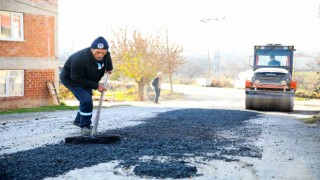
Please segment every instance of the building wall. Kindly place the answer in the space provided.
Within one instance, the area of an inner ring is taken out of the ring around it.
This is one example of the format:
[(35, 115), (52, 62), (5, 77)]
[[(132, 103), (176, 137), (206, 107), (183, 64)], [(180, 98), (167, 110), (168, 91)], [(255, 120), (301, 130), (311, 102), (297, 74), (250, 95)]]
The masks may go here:
[(26, 70), (24, 76), (24, 96), (8, 97), (4, 98), (0, 98), (1, 103), (0, 104), (0, 110), (12, 109), (19, 108), (23, 108), (39, 106), (44, 106), (49, 104), (52, 102), (47, 86), (45, 82), (50, 81), (54, 81), (55, 75), (55, 73), (53, 69), (49, 69), (45, 70)]
[(2, 11), (6, 11), (23, 13), (24, 23), (24, 41), (8, 41), (0, 40), (0, 69), (4, 70), (8, 70), (12, 69), (17, 70), (24, 70), (24, 96), (8, 97), (0, 97), (0, 110), (18, 108), (43, 106), (52, 104), (52, 98), (47, 87), (47, 81), (51, 81), (58, 85), (58, 43), (57, 22), (58, 0), (0, 0), (0, 6)]
[(0, 40), (0, 56), (3, 57), (34, 57), (32, 58), (39, 57), (55, 57), (55, 38), (54, 40), (55, 32), (54, 34), (55, 21), (54, 17), (50, 16), (39, 15), (29, 14), (24, 14), (24, 35), (25, 41), (22, 42), (18, 41), (6, 41)]

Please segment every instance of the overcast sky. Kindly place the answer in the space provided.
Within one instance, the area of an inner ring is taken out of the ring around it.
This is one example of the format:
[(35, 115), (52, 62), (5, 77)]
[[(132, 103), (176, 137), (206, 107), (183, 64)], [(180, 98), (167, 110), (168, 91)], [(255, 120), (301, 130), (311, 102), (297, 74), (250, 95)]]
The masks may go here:
[[(318, 14), (319, 10), (320, 0), (215, 0), (111, 0), (59, 0), (59, 45), (60, 49), (66, 49), (77, 50), (89, 46), (94, 38), (100, 35), (104, 36), (108, 41), (112, 36), (111, 28), (116, 29), (119, 27), (125, 27), (138, 30), (144, 33), (155, 33), (160, 32), (164, 33), (167, 28), (170, 42), (180, 44), (184, 47), (186, 54), (206, 54), (208, 47), (212, 51), (219, 50), (220, 52), (251, 53), (253, 49), (253, 45), (271, 43), (278, 43), (290, 45), (294, 45), (298, 51), (320, 51), (320, 17)], [(199, 20), (211, 17), (213, 19), (205, 23)]]

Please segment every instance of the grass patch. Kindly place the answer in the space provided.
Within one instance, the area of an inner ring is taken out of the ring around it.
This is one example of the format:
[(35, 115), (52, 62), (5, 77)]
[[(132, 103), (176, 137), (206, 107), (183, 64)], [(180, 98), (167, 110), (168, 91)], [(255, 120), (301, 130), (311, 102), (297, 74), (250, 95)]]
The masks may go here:
[[(136, 101), (138, 98), (138, 92), (135, 91), (134, 88), (129, 89), (124, 91), (117, 90), (119, 91), (107, 91), (106, 95), (106, 99), (110, 99), (114, 101)], [(172, 94), (170, 90), (163, 90), (162, 88), (161, 92), (160, 97), (162, 100), (171, 100), (180, 98), (184, 97), (184, 95), (183, 93), (173, 92)], [(154, 90), (151, 90), (150, 94), (151, 98), (152, 99), (153, 99), (155, 95)], [(148, 100), (147, 93), (146, 91), (145, 94), (145, 100)]]
[(61, 105), (57, 106), (45, 106), (33, 108), (23, 108), (8, 110), (1, 111), (0, 114), (20, 114), (24, 113), (41, 112), (50, 112), (62, 110), (77, 110), (78, 108), (78, 106), (72, 106)]
[(313, 116), (309, 118), (300, 118), (302, 119), (299, 119), (305, 123), (312, 124), (313, 123), (320, 122), (320, 113), (318, 114)]
[[(49, 112), (67, 110), (78, 110), (78, 106), (68, 106), (63, 103), (62, 103), (58, 106), (45, 106), (30, 108), (20, 108), (8, 110), (0, 111), (0, 115), (3, 114), (20, 114), (24, 113), (43, 112)], [(105, 95), (105, 99), (111, 99), (115, 101), (135, 101), (137, 98), (137, 92), (133, 89), (135, 88), (131, 88), (129, 89), (120, 91), (118, 90), (114, 91), (108, 90)], [(171, 93), (171, 91), (169, 90), (161, 90), (161, 94), (160, 98), (163, 100), (169, 100), (178, 99), (184, 97), (184, 94), (175, 92)], [(62, 90), (64, 90), (62, 94), (60, 91), (60, 99), (61, 97), (62, 101), (65, 99), (75, 99), (71, 92), (70, 92), (63, 86), (61, 86)], [(94, 91), (93, 94), (95, 96), (100, 97), (100, 93), (98, 91)], [(94, 107), (94, 109), (96, 108), (98, 107)]]
[(301, 97), (295, 97), (294, 100), (297, 101), (305, 101), (309, 99), (302, 97)]
[(185, 96), (183, 93), (175, 92), (171, 93), (171, 90), (161, 90), (160, 98), (164, 100), (170, 100), (182, 98)]
[(119, 90), (113, 91), (110, 90), (106, 92), (106, 99), (111, 99), (115, 101), (133, 101), (137, 99), (137, 94), (133, 88), (131, 88), (127, 90), (121, 90), (123, 91)]

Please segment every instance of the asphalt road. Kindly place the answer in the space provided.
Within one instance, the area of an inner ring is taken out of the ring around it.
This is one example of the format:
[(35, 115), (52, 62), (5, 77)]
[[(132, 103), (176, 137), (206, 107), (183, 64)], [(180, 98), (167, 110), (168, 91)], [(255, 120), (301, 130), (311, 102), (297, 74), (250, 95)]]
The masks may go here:
[[(319, 124), (308, 125), (297, 120), (299, 118), (309, 117), (320, 112), (320, 100), (309, 100), (307, 101), (295, 101), (294, 112), (285, 113), (287, 112), (249, 111), (259, 113), (258, 118), (247, 121), (247, 127), (258, 125), (261, 132), (254, 143), (261, 148), (261, 158), (253, 160), (252, 169), (257, 179), (320, 179), (320, 128)], [(245, 111), (245, 93), (243, 89), (222, 88), (193, 86), (175, 85), (173, 91), (185, 93), (189, 95), (184, 104), (192, 105), (193, 107), (197, 107), (217, 109), (229, 109)], [(164, 85), (164, 89), (170, 89), (168, 83)]]
[[(245, 93), (244, 89), (225, 88), (211, 87), (194, 86), (182, 85), (174, 85), (173, 88), (174, 91), (183, 93), (187, 95), (187, 98), (181, 99), (183, 101), (191, 102), (185, 105), (190, 106), (209, 107), (233, 109), (238, 109), (245, 110)], [(288, 114), (307, 115), (316, 113), (320, 111), (320, 100), (297, 101), (296, 99), (294, 108), (294, 112)], [(163, 84), (162, 88), (165, 89), (170, 90), (169, 84)]]
[[(70, 145), (63, 142), (64, 137), (77, 134), (79, 130), (70, 123), (74, 117), (75, 111), (70, 111), (46, 113), (33, 113), (21, 115), (0, 115), (0, 123), (0, 175), (1, 179), (138, 179), (255, 179), (320, 179), (320, 128), (302, 123), (296, 118), (307, 117), (320, 111), (320, 101), (297, 102), (293, 113), (248, 111), (244, 109), (244, 91), (240, 89), (229, 89), (175, 85), (173, 90), (185, 93), (186, 97), (182, 99), (170, 101), (160, 100), (160, 104), (155, 104), (151, 102), (133, 103), (116, 103), (106, 102), (105, 105), (113, 107), (103, 109), (99, 126), (100, 132), (116, 133), (121, 135), (121, 142), (113, 144), (93, 145)], [(117, 106), (127, 104), (131, 106)]]

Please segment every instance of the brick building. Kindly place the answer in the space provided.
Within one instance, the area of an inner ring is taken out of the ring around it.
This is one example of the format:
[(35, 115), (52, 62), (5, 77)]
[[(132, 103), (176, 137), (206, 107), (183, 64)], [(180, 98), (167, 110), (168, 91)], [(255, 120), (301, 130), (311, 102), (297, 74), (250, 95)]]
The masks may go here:
[(47, 81), (54, 82), (57, 88), (58, 82), (58, 36), (57, 32), (58, 16), (58, 0), (0, 0), (0, 110), (29, 107), (37, 107), (52, 104), (52, 98), (47, 87)]

